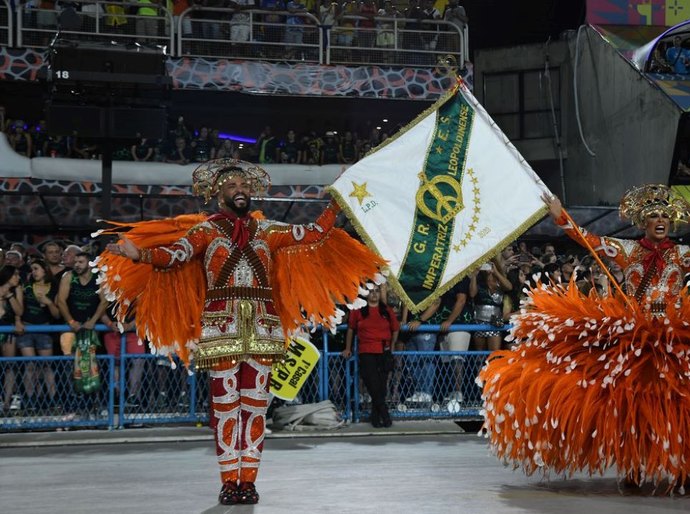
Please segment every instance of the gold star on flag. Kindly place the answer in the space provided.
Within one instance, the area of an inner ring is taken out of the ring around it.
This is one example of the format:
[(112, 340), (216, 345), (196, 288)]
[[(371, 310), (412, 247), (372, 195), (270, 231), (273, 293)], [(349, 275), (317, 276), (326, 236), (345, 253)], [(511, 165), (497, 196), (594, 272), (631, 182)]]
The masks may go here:
[(352, 181), (352, 186), (353, 184), (354, 189), (349, 196), (357, 198), (359, 202), (359, 205), (362, 205), (364, 198), (373, 196), (367, 191), (367, 183), (365, 182), (360, 185)]
[(435, 149), (437, 154), (439, 154), (439, 155), (443, 153), (443, 148), (440, 146), (436, 146)]

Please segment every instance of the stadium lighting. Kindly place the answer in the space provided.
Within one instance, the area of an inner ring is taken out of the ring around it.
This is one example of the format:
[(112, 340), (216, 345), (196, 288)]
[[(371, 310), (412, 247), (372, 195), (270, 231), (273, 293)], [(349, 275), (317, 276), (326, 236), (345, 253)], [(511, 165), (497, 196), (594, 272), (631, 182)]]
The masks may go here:
[(257, 140), (252, 138), (245, 137), (237, 135), (230, 134), (224, 133), (219, 133), (218, 135), (219, 139), (228, 139), (239, 142), (251, 144), (255, 144)]

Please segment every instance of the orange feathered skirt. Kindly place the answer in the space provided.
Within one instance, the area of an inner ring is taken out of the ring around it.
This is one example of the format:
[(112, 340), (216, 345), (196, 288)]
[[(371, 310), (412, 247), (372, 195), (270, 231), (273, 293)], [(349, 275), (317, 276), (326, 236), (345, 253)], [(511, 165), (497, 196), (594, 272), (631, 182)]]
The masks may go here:
[(665, 479), (671, 485), (685, 482), (690, 471), (690, 302), (685, 291), (668, 306), (666, 317), (654, 318), (633, 301), (629, 304), (619, 296), (603, 298), (583, 296), (574, 286), (568, 289), (538, 285), (519, 314), (514, 315), (512, 336), (517, 343), (513, 350), (494, 352), (479, 374), (478, 382), (483, 388), (484, 430), (496, 455), (505, 462), (530, 474), (537, 472), (570, 475), (583, 471), (593, 475), (614, 467), (620, 478), (627, 478), (638, 484), (647, 481), (657, 484)]

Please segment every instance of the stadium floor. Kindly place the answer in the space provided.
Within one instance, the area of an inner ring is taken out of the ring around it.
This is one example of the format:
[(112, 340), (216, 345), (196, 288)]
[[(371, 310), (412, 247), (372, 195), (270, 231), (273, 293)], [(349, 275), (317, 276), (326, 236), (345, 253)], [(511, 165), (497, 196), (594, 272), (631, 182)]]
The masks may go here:
[(592, 478), (581, 476), (566, 481), (558, 478), (547, 481), (505, 468), (489, 452), (485, 440), (474, 435), (461, 433), (319, 438), (315, 437), (267, 439), (257, 486), (262, 498), (257, 506), (220, 506), (216, 500), (220, 486), (212, 441), (102, 444), (0, 448), (0, 490), (2, 494), (2, 511), (10, 513), (168, 514), (181, 513), (397, 513), (569, 513), (598, 512), (615, 513), (684, 512), (690, 511), (690, 496), (653, 495), (652, 487), (620, 493), (614, 475)]

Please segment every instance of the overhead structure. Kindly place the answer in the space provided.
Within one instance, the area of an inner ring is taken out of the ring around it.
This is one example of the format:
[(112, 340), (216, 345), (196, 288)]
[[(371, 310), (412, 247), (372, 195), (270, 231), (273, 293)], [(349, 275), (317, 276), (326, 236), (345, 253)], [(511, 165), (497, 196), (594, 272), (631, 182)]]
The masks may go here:
[(93, 43), (71, 41), (58, 38), (49, 46), (49, 64), (47, 82), (49, 89), (46, 111), (47, 130), (51, 134), (82, 137), (99, 140), (102, 148), (102, 181), (103, 186), (101, 217), (107, 220), (111, 217), (113, 139), (142, 137), (156, 139), (166, 137), (167, 102), (170, 90), (170, 80), (167, 75), (166, 58), (163, 48), (142, 46), (137, 44)]

